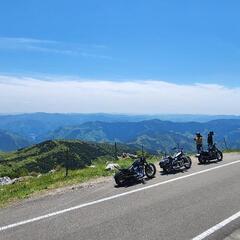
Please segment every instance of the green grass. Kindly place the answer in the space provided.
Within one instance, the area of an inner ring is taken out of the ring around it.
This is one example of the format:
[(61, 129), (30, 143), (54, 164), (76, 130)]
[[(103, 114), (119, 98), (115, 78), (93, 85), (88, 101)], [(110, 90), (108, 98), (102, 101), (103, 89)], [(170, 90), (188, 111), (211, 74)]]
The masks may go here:
[(230, 150), (225, 150), (222, 152), (227, 153), (239, 153), (240, 151), (240, 149), (228, 149)]
[[(40, 193), (45, 191), (62, 187), (69, 185), (77, 184), (81, 183), (101, 177), (110, 176), (114, 174), (114, 172), (105, 170), (106, 164), (107, 159), (103, 158), (99, 158), (95, 163), (95, 168), (86, 167), (82, 169), (76, 170), (69, 170), (69, 174), (66, 178), (64, 169), (60, 169), (60, 170), (53, 173), (48, 173), (43, 175), (39, 177), (28, 177), (21, 182), (17, 182), (11, 185), (0, 186), (0, 207), (6, 206), (8, 204), (15, 201), (27, 198), (31, 196), (35, 193)], [(132, 159), (121, 159), (116, 162), (122, 167), (128, 167), (132, 163)], [(156, 162), (158, 158), (152, 157), (148, 162)]]
[[(47, 173), (53, 169), (57, 169), (65, 166), (67, 160), (70, 169), (79, 169), (91, 165), (92, 162), (100, 157), (114, 156), (114, 145), (105, 143), (95, 143), (85, 142), (77, 140), (49, 140), (17, 151), (6, 153), (0, 152), (0, 177), (7, 176), (14, 178), (23, 176)], [(129, 152), (133, 151), (127, 146), (125, 145), (118, 144), (118, 153), (120, 154), (123, 152)]]

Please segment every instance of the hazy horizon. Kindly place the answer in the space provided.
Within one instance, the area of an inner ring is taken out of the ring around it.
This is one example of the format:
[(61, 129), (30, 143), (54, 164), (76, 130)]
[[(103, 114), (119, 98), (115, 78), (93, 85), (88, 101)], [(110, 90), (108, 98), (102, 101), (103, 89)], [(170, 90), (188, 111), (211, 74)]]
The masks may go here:
[(156, 113), (152, 114), (144, 113), (135, 113), (137, 114), (131, 113), (120, 113), (108, 112), (110, 113), (104, 112), (1, 112), (0, 115), (11, 115), (36, 114), (48, 114), (52, 115), (56, 114), (69, 115), (106, 115), (133, 116), (175, 116), (210, 116), (214, 117), (221, 116), (229, 116), (240, 117), (240, 113), (239, 115), (237, 114), (197, 114), (173, 113)]

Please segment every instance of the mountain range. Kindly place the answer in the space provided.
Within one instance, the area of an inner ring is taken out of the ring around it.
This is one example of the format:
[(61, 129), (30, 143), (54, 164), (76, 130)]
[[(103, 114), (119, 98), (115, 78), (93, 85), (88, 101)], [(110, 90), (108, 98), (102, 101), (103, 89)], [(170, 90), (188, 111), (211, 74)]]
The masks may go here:
[(0, 150), (9, 151), (14, 150), (28, 146), (33, 142), (31, 141), (29, 141), (23, 137), (16, 134), (14, 134), (4, 130), (0, 130)]
[(164, 121), (181, 122), (205, 122), (214, 120), (219, 119), (240, 119), (240, 116), (230, 115), (198, 115), (182, 114), (149, 115), (137, 115), (115, 114), (96, 113), (94, 114), (71, 114), (49, 113), (32, 113), (28, 114), (18, 114), (0, 115), (0, 129), (15, 133), (21, 136), (34, 141), (39, 141), (45, 138), (46, 134), (51, 131), (60, 127), (68, 126), (77, 125), (87, 122), (94, 122), (98, 121), (105, 122), (138, 122), (148, 120), (156, 119)]
[[(10, 151), (51, 139), (74, 139), (99, 142), (118, 142), (132, 146), (138, 146), (143, 145), (147, 150), (152, 152), (163, 151), (169, 151), (172, 147), (179, 146), (184, 147), (186, 151), (194, 151), (195, 147), (193, 139), (196, 132), (201, 132), (204, 136), (206, 141), (207, 131), (214, 131), (216, 141), (221, 148), (240, 148), (240, 118), (237, 116), (219, 116), (197, 115), (162, 115), (162, 118), (179, 119), (179, 121), (169, 121), (157, 119), (150, 119), (154, 116), (144, 115), (136, 115), (92, 114), (59, 114), (36, 113), (32, 114), (0, 115), (0, 150), (5, 151)], [(196, 119), (199, 121), (187, 121), (189, 119)], [(213, 119), (209, 121), (202, 121), (204, 120)], [(215, 119), (221, 117), (225, 119)]]
[(132, 145), (143, 145), (147, 150), (155, 152), (157, 151), (168, 151), (172, 148), (177, 146), (184, 147), (186, 151), (193, 151), (195, 144), (193, 139), (196, 132), (200, 132), (206, 138), (209, 131), (215, 131), (215, 139), (220, 148), (228, 148), (228, 146), (232, 148), (240, 148), (240, 120), (236, 119), (229, 120), (225, 119), (226, 120), (215, 120), (204, 123), (190, 122), (184, 123), (156, 120), (152, 120), (137, 122), (119, 122), (115, 123), (97, 122), (91, 122), (82, 124), (77, 126), (61, 127), (50, 134), (51, 139), (78, 139), (101, 142), (101, 141), (110, 142), (120, 142)]

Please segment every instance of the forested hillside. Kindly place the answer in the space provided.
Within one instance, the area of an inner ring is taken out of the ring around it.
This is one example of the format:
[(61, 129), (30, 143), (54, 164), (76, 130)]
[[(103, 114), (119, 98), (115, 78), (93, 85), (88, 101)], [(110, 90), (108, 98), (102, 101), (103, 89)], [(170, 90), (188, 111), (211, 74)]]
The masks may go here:
[(215, 120), (204, 123), (191, 122), (183, 123), (179, 123), (167, 121), (153, 120), (138, 122), (121, 122), (117, 123), (95, 122), (86, 123), (76, 126), (72, 126), (56, 129), (49, 137), (55, 139), (61, 138), (68, 139), (80, 139), (100, 142), (105, 141), (113, 142), (115, 141), (135, 145), (144, 145), (147, 150), (156, 151), (160, 150), (167, 151), (176, 146), (184, 147), (188, 151), (193, 151), (195, 145), (193, 139), (196, 132), (201, 132), (206, 142), (207, 134), (210, 130), (215, 132), (215, 140), (221, 148), (231, 148), (233, 149), (240, 148), (240, 120), (234, 119), (231, 120)]
[[(129, 115), (99, 114), (58, 114), (36, 113), (34, 114), (4, 115), (0, 116), (0, 150), (5, 151), (9, 151), (39, 143), (43, 141), (54, 139), (74, 139), (99, 142), (116, 142), (127, 144), (138, 147), (142, 145), (149, 151), (155, 152), (160, 151), (169, 151), (172, 147), (179, 146), (184, 147), (186, 151), (194, 151), (195, 147), (193, 139), (196, 132), (201, 132), (206, 140), (207, 133), (210, 131), (215, 131), (215, 139), (220, 148), (229, 148), (233, 149), (240, 148), (240, 120), (238, 116), (222, 116), (188, 115), (160, 115), (157, 117), (165, 119), (170, 118), (179, 120), (178, 122), (155, 119), (150, 120), (148, 115), (139, 115), (133, 116)], [(218, 117), (226, 118), (208, 121), (202, 121), (204, 120), (217, 118)], [(195, 119), (200, 121), (186, 121), (190, 119)], [(186, 122), (182, 122), (185, 118)], [(229, 119), (231, 117), (234, 119)]]
[[(45, 173), (53, 169), (64, 167), (67, 160), (68, 167), (71, 169), (78, 169), (92, 164), (91, 163), (101, 157), (113, 158), (115, 153), (114, 145), (103, 143), (92, 143), (75, 140), (76, 141), (70, 141), (60, 140), (58, 141), (46, 141), (30, 147), (21, 149), (17, 151), (8, 153), (0, 153), (0, 177), (3, 176), (15, 177), (24, 176), (31, 174)], [(119, 154), (126, 151), (129, 152), (133, 152), (137, 149), (130, 148), (124, 145), (118, 144), (117, 149)]]

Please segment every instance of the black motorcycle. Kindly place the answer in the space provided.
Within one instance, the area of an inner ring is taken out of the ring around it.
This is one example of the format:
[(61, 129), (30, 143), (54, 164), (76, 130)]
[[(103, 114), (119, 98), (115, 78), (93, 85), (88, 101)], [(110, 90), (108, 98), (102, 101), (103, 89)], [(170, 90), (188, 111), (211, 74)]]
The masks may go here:
[(199, 155), (198, 153), (197, 155), (196, 155), (200, 164), (203, 164), (208, 163), (213, 160), (218, 161), (222, 161), (223, 159), (223, 154), (216, 146), (216, 144), (213, 145), (213, 146), (208, 149), (208, 151), (206, 151), (202, 150)]
[[(161, 159), (159, 163), (161, 169), (162, 167), (163, 171), (163, 172), (168, 173), (172, 173), (170, 172), (177, 171), (186, 169), (190, 169), (192, 164), (192, 161), (190, 157), (184, 154), (183, 149), (179, 149), (173, 156), (166, 156), (166, 155)], [(173, 149), (176, 150), (176, 148)]]
[(147, 176), (147, 178), (154, 178), (154, 177), (156, 173), (156, 168), (154, 164), (150, 163), (148, 163), (146, 159), (143, 157), (133, 162), (135, 163), (133, 163), (129, 168), (123, 169), (118, 169), (118, 171), (115, 175), (114, 177), (115, 181), (118, 186), (123, 186), (132, 182), (137, 182), (144, 181), (145, 176)]

